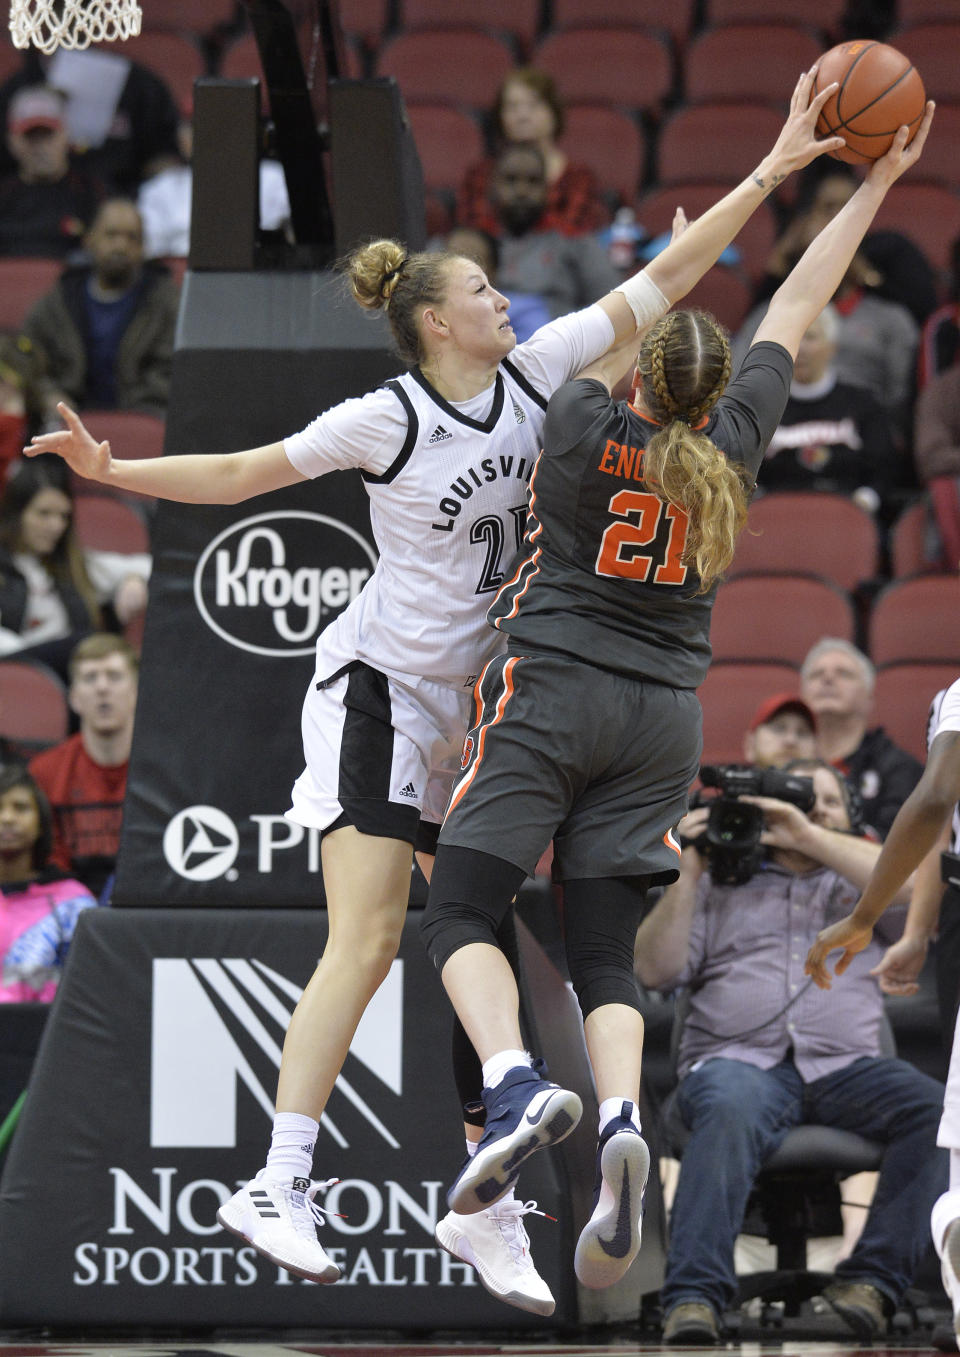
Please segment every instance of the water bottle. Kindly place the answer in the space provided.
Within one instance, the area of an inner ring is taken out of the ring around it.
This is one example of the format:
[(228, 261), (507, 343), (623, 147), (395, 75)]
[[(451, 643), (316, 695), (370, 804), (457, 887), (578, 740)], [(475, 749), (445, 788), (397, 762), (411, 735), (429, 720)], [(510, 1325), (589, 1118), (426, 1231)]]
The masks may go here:
[(622, 206), (617, 210), (610, 228), (608, 250), (609, 258), (614, 267), (623, 272), (630, 270), (635, 263), (637, 242), (639, 235), (634, 210), (628, 206)]

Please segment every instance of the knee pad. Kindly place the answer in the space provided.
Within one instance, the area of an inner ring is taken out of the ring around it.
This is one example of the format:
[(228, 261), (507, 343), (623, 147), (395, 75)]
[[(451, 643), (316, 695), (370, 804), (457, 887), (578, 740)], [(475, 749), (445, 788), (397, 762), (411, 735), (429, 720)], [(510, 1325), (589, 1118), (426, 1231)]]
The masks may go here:
[(471, 943), (481, 942), (498, 947), (498, 932), (525, 875), (523, 869), (476, 850), (440, 844), (431, 875), (428, 903), (419, 929), (429, 957), (439, 971), (454, 952)]

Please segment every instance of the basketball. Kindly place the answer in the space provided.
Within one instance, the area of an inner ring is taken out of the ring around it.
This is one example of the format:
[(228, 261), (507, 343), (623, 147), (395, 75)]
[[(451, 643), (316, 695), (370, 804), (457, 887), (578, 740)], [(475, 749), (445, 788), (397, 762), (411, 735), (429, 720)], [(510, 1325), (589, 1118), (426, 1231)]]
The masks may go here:
[(821, 137), (839, 135), (845, 137), (846, 147), (828, 153), (839, 159), (854, 164), (868, 163), (887, 153), (898, 127), (905, 124), (910, 128), (910, 140), (917, 133), (925, 110), (926, 95), (920, 75), (907, 57), (892, 46), (872, 40), (854, 40), (832, 47), (820, 60), (814, 88), (814, 95), (833, 82), (839, 85), (837, 92), (828, 99), (819, 114), (816, 130)]

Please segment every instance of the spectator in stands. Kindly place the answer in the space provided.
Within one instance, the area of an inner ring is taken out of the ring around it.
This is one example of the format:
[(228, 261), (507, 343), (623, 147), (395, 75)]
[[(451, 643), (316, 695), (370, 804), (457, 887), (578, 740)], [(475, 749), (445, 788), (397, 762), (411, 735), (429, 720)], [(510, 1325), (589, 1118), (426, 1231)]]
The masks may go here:
[(33, 758), (28, 768), (51, 802), (54, 827), (52, 861), (63, 870), (72, 873), (100, 898), (105, 901), (117, 860), (138, 685), (138, 658), (133, 647), (121, 637), (105, 632), (86, 637), (74, 650), (70, 662), (70, 704), (79, 719), (79, 732)]
[(932, 377), (918, 395), (915, 407), (913, 448), (917, 474), (921, 484), (928, 490), (939, 537), (943, 547), (943, 556), (949, 570), (955, 570), (960, 562), (960, 365), (955, 363)]
[[(5, 119), (8, 102), (24, 86), (46, 83), (67, 95), (67, 129), (71, 145), (91, 171), (100, 177), (112, 191), (134, 196), (142, 180), (177, 159), (178, 107), (165, 81), (153, 71), (124, 55), (121, 51), (94, 46), (73, 51), (61, 48), (48, 57), (32, 47), (25, 53), (22, 68), (0, 85), (0, 117)], [(0, 174), (14, 169), (8, 148), (0, 146)]]
[(0, 490), (29, 438), (47, 428), (46, 412), (43, 383), (45, 365), (27, 336), (0, 334)]
[[(792, 1126), (811, 1121), (855, 1131), (885, 1145), (877, 1188), (862, 1233), (851, 1254), (839, 1264), (822, 1298), (851, 1334), (866, 1342), (883, 1335), (927, 1247), (930, 1209), (947, 1182), (946, 1154), (934, 1148), (944, 1087), (907, 1061), (883, 1055), (880, 1038), (884, 996), (870, 970), (884, 955), (878, 940), (853, 965), (846, 983), (829, 999), (802, 979), (806, 949), (823, 926), (852, 908), (880, 853), (880, 846), (860, 836), (840, 771), (815, 760), (790, 765), (791, 771), (812, 777), (816, 803), (809, 816), (785, 800), (750, 798), (763, 811), (767, 856), (751, 877), (734, 885), (714, 882), (707, 859), (696, 846), (709, 811), (692, 810), (681, 823), (680, 875), (640, 925), (634, 950), (637, 976), (648, 989), (689, 988), (689, 1010), (680, 1042), (676, 1114), (688, 1133), (670, 1219), (670, 1242), (661, 1301), (665, 1314), (663, 1337), (667, 1345), (702, 1346), (719, 1342), (720, 1317), (735, 1297), (734, 1247), (755, 1175)], [(887, 922), (887, 940), (899, 935), (903, 912)]]
[[(137, 201), (143, 223), (146, 258), (185, 257), (189, 254), (192, 199), (192, 174), (191, 161), (193, 145), (192, 110), (185, 110), (178, 127), (179, 161), (160, 170), (141, 185)], [(264, 231), (283, 231), (290, 223), (290, 207), (283, 167), (277, 160), (261, 159), (259, 170), (259, 226)]]
[(515, 330), (519, 319), (524, 334), (532, 333), (539, 325), (590, 304), (619, 284), (621, 277), (594, 236), (566, 236), (551, 226), (545, 211), (547, 192), (544, 161), (541, 152), (533, 145), (512, 145), (503, 150), (496, 160), (490, 184), (490, 197), (497, 225), (497, 289), (510, 299), (510, 318)]
[(924, 323), (921, 334), (917, 370), (917, 388), (919, 393), (939, 374), (955, 366), (960, 358), (960, 236), (951, 246), (951, 262), (948, 300), (930, 314)]
[(58, 456), (47, 455), (18, 463), (0, 498), (0, 654), (42, 660), (65, 676), (71, 651), (79, 638), (104, 625), (103, 609), (119, 628), (144, 611), (151, 561), (148, 555), (81, 550), (72, 528), (73, 494), (70, 478)]
[(49, 801), (26, 768), (13, 766), (0, 769), (0, 943), (0, 1002), (52, 1002), (80, 912), (98, 903), (87, 887), (50, 864), (52, 817)]
[(107, 191), (101, 181), (84, 168), (71, 153), (65, 125), (65, 95), (46, 86), (27, 86), (18, 91), (8, 105), (6, 142), (16, 166), (0, 178), (0, 256), (66, 257), (81, 241)]
[(758, 478), (762, 490), (818, 490), (847, 495), (873, 515), (882, 511), (885, 522), (890, 520), (897, 506), (893, 493), (913, 483), (912, 471), (896, 456), (887, 413), (869, 390), (840, 380), (836, 365), (837, 341), (841, 322), (835, 308), (828, 304), (806, 332), (798, 351), (788, 400), (781, 422), (769, 445)]
[(760, 768), (779, 768), (794, 760), (814, 758), (816, 754), (816, 719), (812, 711), (798, 694), (779, 693), (767, 699), (757, 708), (744, 739), (744, 755), (747, 763)]
[[(588, 166), (571, 163), (559, 144), (564, 129), (564, 109), (552, 77), (532, 67), (512, 69), (499, 89), (491, 116), (495, 151), (515, 142), (535, 145), (543, 156), (548, 190), (542, 227), (568, 236), (597, 231), (608, 222), (609, 212), (594, 172)], [(458, 191), (455, 217), (458, 225), (477, 227), (496, 236), (501, 229), (490, 201), (489, 188), (495, 162), (489, 158), (468, 167)]]
[(167, 268), (157, 261), (144, 262), (142, 223), (136, 204), (124, 199), (109, 199), (101, 205), (84, 240), (90, 261), (68, 267), (51, 291), (36, 301), (26, 317), (23, 330), (44, 356), (48, 371), (48, 408), (52, 409), (60, 399), (84, 409), (131, 409), (162, 416), (167, 408), (179, 295)]
[(867, 656), (845, 639), (825, 637), (816, 643), (806, 655), (801, 668), (801, 695), (816, 716), (818, 753), (844, 774), (860, 797), (866, 824), (881, 838), (885, 837), (901, 805), (916, 785), (923, 771), (920, 762), (893, 742), (881, 727), (869, 727), (876, 671)]

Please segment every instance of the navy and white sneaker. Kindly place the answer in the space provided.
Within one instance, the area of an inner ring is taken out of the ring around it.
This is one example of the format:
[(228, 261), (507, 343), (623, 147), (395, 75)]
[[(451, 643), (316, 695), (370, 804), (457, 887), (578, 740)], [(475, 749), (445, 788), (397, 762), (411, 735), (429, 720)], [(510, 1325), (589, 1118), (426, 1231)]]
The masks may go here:
[(541, 1060), (534, 1068), (523, 1066), (511, 1069), (496, 1088), (482, 1090), (483, 1101), (487, 1111), (485, 1130), (473, 1157), (468, 1160), (447, 1194), (448, 1207), (457, 1214), (468, 1215), (484, 1210), (500, 1199), (516, 1181), (522, 1164), (535, 1151), (560, 1142), (575, 1128), (582, 1114), (582, 1104), (578, 1094), (542, 1079), (536, 1070), (545, 1068)]
[(316, 1195), (336, 1183), (337, 1179), (311, 1183), (308, 1179), (294, 1178), (290, 1183), (282, 1184), (265, 1179), (261, 1170), (255, 1178), (241, 1187), (217, 1212), (217, 1219), (221, 1226), (246, 1241), (271, 1262), (295, 1275), (317, 1283), (333, 1283), (341, 1277), (341, 1269), (325, 1252), (318, 1240), (316, 1227), (323, 1222), (327, 1213), (315, 1201)]
[(648, 1147), (631, 1119), (633, 1104), (624, 1101), (620, 1117), (611, 1121), (604, 1130), (598, 1143), (594, 1209), (578, 1240), (574, 1263), (576, 1276), (587, 1288), (600, 1289), (616, 1284), (626, 1273), (640, 1249), (643, 1198), (650, 1162)]

